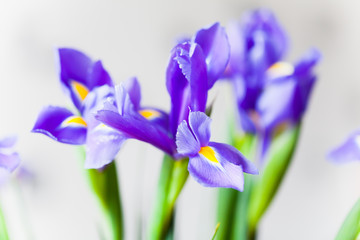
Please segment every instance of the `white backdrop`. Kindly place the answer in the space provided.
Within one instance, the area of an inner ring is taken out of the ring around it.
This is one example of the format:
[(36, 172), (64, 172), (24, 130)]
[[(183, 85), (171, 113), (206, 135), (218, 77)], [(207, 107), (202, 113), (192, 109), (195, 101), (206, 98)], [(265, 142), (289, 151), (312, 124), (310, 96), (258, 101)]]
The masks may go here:
[[(360, 26), (359, 3), (350, 0), (338, 1), (282, 1), (278, 0), (260, 1), (249, 0), (153, 1), (97, 1), (1, 0), (0, 5), (0, 136), (15, 132), (19, 137), (17, 148), (23, 159), (22, 164), (33, 172), (34, 180), (8, 185), (2, 188), (0, 197), (13, 239), (18, 240), (76, 240), (80, 239), (97, 240), (95, 221), (97, 214), (74, 146), (60, 144), (42, 135), (29, 133), (41, 108), (48, 104), (65, 106), (71, 103), (62, 92), (54, 67), (54, 47), (65, 46), (81, 49), (95, 59), (101, 59), (116, 83), (137, 75), (142, 86), (144, 104), (169, 109), (169, 99), (165, 86), (165, 73), (170, 51), (176, 38), (185, 34), (191, 35), (199, 28), (217, 21), (225, 25), (231, 20), (239, 18), (245, 9), (262, 6), (272, 8), (289, 34), (293, 44), (288, 58), (293, 61), (311, 46), (319, 47), (324, 57), (317, 69), (319, 80), (314, 91), (304, 122), (299, 146), (283, 185), (261, 224), (259, 240), (304, 239), (333, 239), (344, 217), (360, 195), (360, 162), (336, 167), (324, 159), (327, 151), (340, 142), (352, 131), (360, 127), (360, 109), (358, 104), (360, 93)], [(150, 146), (130, 140), (118, 156), (126, 224), (126, 239), (137, 239), (139, 215), (148, 215), (156, 185), (162, 154)], [(190, 179), (179, 199), (177, 222), (179, 226), (177, 233), (178, 239), (209, 239), (215, 226), (214, 218), (216, 189), (205, 188)], [(229, 87), (217, 86), (217, 102), (214, 109), (213, 140), (226, 141), (226, 111), (232, 110)]]

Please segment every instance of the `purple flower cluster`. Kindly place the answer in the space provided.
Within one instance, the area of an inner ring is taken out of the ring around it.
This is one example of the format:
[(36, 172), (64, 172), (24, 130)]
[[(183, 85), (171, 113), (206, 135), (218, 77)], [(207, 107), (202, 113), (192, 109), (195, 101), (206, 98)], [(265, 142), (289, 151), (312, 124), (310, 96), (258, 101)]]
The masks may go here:
[(153, 107), (142, 107), (140, 86), (138, 80), (134, 78), (114, 87), (112, 80), (100, 61), (95, 62), (77, 50), (62, 48), (58, 50), (60, 75), (61, 82), (67, 94), (71, 98), (78, 113), (74, 114), (65, 108), (49, 106), (42, 111), (32, 131), (43, 133), (60, 142), (71, 144), (86, 144), (86, 168), (101, 168), (112, 161), (125, 140), (131, 138), (146, 142), (163, 151), (174, 159), (189, 158), (188, 170), (197, 181), (205, 186), (218, 187), (231, 187), (239, 190), (243, 190), (243, 172), (257, 174), (255, 167), (237, 149), (225, 144), (210, 142), (210, 118), (205, 114), (208, 92), (214, 85), (216, 81), (222, 78), (230, 78), (234, 86), (242, 126), (245, 132), (255, 133), (260, 131), (266, 143), (280, 125), (298, 123), (307, 105), (307, 100), (316, 78), (312, 72), (313, 67), (319, 59), (319, 53), (313, 49), (295, 65), (282, 62), (288, 43), (287, 37), (273, 15), (265, 10), (258, 10), (247, 14), (241, 25), (231, 25), (228, 30), (229, 38), (224, 28), (217, 23), (200, 30), (190, 39), (182, 41), (172, 49), (166, 73), (166, 85), (171, 101), (171, 108), (169, 113)]

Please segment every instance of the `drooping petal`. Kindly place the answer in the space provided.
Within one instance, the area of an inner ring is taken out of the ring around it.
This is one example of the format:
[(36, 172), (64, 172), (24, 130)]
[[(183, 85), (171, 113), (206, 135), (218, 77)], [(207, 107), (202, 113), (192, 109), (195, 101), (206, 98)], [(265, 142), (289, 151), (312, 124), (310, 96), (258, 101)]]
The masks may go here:
[(0, 152), (0, 168), (6, 169), (7, 171), (11, 172), (16, 169), (16, 168), (20, 163), (20, 158), (17, 152), (16, 154), (15, 152), (7, 154)]
[(189, 125), (192, 131), (192, 132), (199, 143), (201, 147), (207, 146), (210, 140), (211, 134), (210, 130), (211, 118), (208, 117), (205, 113), (197, 111), (198, 112), (190, 112), (189, 117)]
[(157, 125), (168, 131), (170, 131), (169, 126), (169, 115), (165, 112), (159, 109), (151, 107), (141, 107), (138, 111), (139, 114), (148, 120)]
[(215, 152), (217, 156), (220, 156), (218, 158), (220, 162), (228, 162), (242, 167), (243, 172), (251, 174), (258, 174), (258, 171), (255, 165), (250, 161), (246, 159), (247, 158), (240, 153), (237, 149), (230, 145), (221, 143), (214, 142), (210, 142), (209, 145)]
[(86, 139), (87, 123), (80, 117), (75, 115), (67, 109), (60, 107), (48, 106), (43, 109), (39, 115), (34, 127), (33, 126), (32, 132), (36, 132), (44, 134), (57, 141), (69, 144), (84, 144)]
[(114, 160), (116, 155), (119, 151), (123, 143), (126, 139), (124, 135), (117, 131), (103, 124), (99, 124), (99, 125), (92, 129), (88, 130), (86, 142), (86, 153), (85, 168), (91, 168), (98, 169), (103, 167), (108, 164)]
[(353, 133), (341, 144), (338, 147), (334, 149), (328, 154), (328, 158), (332, 161), (338, 163), (344, 163), (352, 161), (360, 161), (360, 131), (358, 130)]
[(176, 141), (177, 149), (178, 153), (182, 154), (186, 156), (192, 156), (197, 155), (201, 148), (200, 143), (195, 138), (193, 134), (189, 128), (188, 123), (184, 120), (178, 127), (177, 133), (176, 136)]
[(132, 138), (149, 143), (158, 148), (162, 150), (168, 154), (172, 156), (176, 152), (176, 148), (174, 140), (169, 137), (167, 133), (162, 127), (157, 125), (146, 119), (139, 114), (127, 114), (121, 115), (112, 111), (102, 110), (97, 113), (96, 118), (100, 121), (109, 126), (119, 131), (124, 134), (128, 138)]
[(218, 22), (209, 27), (199, 30), (194, 37), (193, 41), (198, 44), (201, 48), (206, 58), (207, 73), (208, 81), (208, 89), (210, 89), (223, 73), (225, 69), (229, 59), (230, 53), (230, 47), (225, 30)]
[(244, 183), (243, 172), (241, 165), (235, 165), (227, 161), (220, 156), (215, 152), (215, 160), (207, 158), (203, 154), (199, 154), (189, 158), (188, 170), (191, 176), (198, 182), (204, 186), (209, 187), (216, 187), (233, 188), (242, 191)]
[(140, 85), (136, 77), (132, 77), (123, 83), (125, 89), (129, 95), (131, 101), (134, 106), (134, 109), (137, 110), (140, 108), (141, 96), (141, 90)]

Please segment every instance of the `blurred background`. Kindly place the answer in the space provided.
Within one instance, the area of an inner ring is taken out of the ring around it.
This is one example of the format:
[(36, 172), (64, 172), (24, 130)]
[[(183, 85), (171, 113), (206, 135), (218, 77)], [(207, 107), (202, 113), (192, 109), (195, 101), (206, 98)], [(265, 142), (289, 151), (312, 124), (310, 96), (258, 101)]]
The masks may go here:
[[(77, 239), (98, 240), (96, 225), (96, 207), (85, 178), (82, 162), (79, 158), (76, 147), (58, 143), (42, 135), (30, 133), (39, 111), (46, 105), (72, 106), (70, 101), (61, 90), (55, 67), (54, 48), (59, 47), (72, 47), (82, 50), (94, 59), (101, 59), (115, 82), (118, 83), (132, 76), (137, 76), (142, 86), (143, 104), (168, 110), (170, 105), (165, 85), (165, 73), (170, 51), (178, 37), (191, 35), (200, 28), (218, 21), (225, 27), (229, 21), (239, 19), (246, 10), (259, 7), (266, 7), (272, 9), (290, 36), (291, 46), (287, 60), (294, 61), (310, 47), (315, 46), (323, 53), (323, 58), (316, 70), (319, 77), (303, 123), (303, 129), (297, 151), (278, 194), (262, 221), (259, 233), (259, 240), (276, 239), (333, 239), (347, 213), (360, 195), (360, 162), (337, 166), (325, 160), (327, 152), (342, 141), (352, 131), (360, 127), (360, 40), (359, 13), (360, 3), (349, 0), (339, 1), (331, 0), (307, 1), (253, 0), (171, 1), (159, 0), (153, 1), (137, 0), (133, 1), (107, 0), (100, 1), (2, 0), (0, 4), (0, 137), (13, 132), (19, 136), (17, 148), (22, 158), (22, 165), (32, 173), (32, 177), (6, 184), (0, 191), (0, 199), (6, 215), (12, 240), (44, 240)], [(134, 141), (127, 141), (117, 158), (126, 222), (126, 239), (138, 239), (138, 232), (144, 230), (153, 199), (162, 158), (162, 153), (150, 146)], [(215, 227), (216, 189), (202, 187), (190, 177), (179, 199), (176, 219), (178, 226), (176, 234), (177, 239), (210, 239)], [(211, 96), (218, 96), (213, 113), (212, 136), (213, 141), (227, 141), (227, 119), (233, 108), (230, 87), (225, 84), (217, 84)], [(145, 216), (145, 221), (140, 222), (140, 216)]]

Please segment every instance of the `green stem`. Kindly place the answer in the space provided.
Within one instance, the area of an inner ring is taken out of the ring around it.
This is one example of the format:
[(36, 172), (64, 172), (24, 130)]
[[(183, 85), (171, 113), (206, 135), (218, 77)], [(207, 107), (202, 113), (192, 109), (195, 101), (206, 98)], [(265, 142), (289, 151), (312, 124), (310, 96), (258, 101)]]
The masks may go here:
[(1, 206), (0, 208), (0, 239), (3, 240), (9, 240), (9, 239), (6, 223), (2, 210)]
[(123, 220), (121, 204), (119, 186), (117, 173), (115, 161), (114, 161), (108, 165), (101, 170), (91, 169), (86, 171), (89, 177), (90, 183), (95, 194), (96, 195), (108, 224), (111, 226), (111, 235), (110, 239), (117, 240), (123, 239)]
[(163, 162), (159, 180), (156, 198), (155, 203), (151, 217), (150, 223), (149, 239), (154, 240), (159, 240), (163, 239), (167, 236), (170, 229), (172, 219), (174, 212), (174, 207), (177, 199), (187, 179), (188, 175), (187, 167), (188, 163), (188, 159), (184, 159), (176, 161), (169, 156), (165, 155)]

